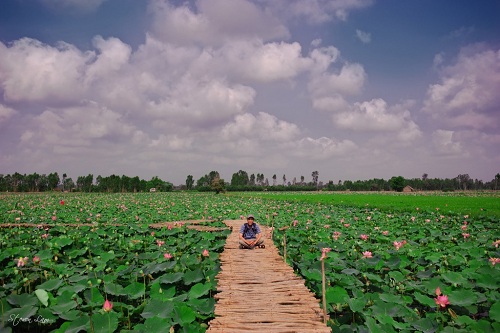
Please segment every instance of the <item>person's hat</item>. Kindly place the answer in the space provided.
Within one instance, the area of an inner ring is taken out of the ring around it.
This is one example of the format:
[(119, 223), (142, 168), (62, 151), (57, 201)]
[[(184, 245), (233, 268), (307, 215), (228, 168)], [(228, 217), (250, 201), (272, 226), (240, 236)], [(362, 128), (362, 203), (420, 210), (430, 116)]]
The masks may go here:
[(254, 216), (255, 215), (249, 214), (247, 217), (247, 219), (255, 219)]

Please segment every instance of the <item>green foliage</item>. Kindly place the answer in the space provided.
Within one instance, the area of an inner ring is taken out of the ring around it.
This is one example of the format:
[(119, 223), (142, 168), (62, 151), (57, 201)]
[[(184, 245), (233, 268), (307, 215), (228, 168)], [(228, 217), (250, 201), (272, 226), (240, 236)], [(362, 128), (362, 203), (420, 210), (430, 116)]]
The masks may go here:
[[(396, 194), (266, 193), (219, 195), (190, 192), (186, 193), (90, 194), (83, 193), (31, 194), (0, 194), (0, 220), (13, 223), (51, 224), (51, 228), (6, 228), (0, 234), (0, 298), (3, 322), (10, 326), (8, 319), (16, 315), (28, 318), (44, 318), (46, 322), (19, 323), (14, 331), (31, 332), (68, 332), (91, 331), (90, 322), (94, 331), (138, 331), (161, 332), (173, 326), (179, 331), (204, 332), (214, 310), (215, 277), (219, 269), (218, 254), (222, 251), (228, 231), (215, 234), (195, 231), (182, 226), (153, 230), (147, 227), (148, 223), (194, 219), (237, 219), (251, 212), (262, 219), (257, 223), (275, 226), (274, 241), (279, 250), (283, 252), (283, 235), (287, 236), (287, 258), (296, 271), (306, 279), (307, 286), (321, 299), (321, 248), (331, 247), (324, 262), (327, 281), (326, 298), (332, 331), (411, 332), (415, 331), (450, 332), (497, 331), (500, 327), (499, 265), (492, 258), (500, 258), (500, 251), (495, 245), (500, 239), (499, 218), (490, 212), (498, 211), (498, 197), (479, 193), (476, 197), (459, 193), (435, 195)], [(435, 301), (437, 286), (450, 301), (446, 308), (438, 308)], [(110, 313), (102, 309), (105, 298), (114, 303)], [(17, 266), (18, 259), (29, 257), (25, 265)], [(200, 255), (205, 248), (210, 252), (209, 258)], [(466, 217), (463, 211), (470, 209), (472, 214)], [(393, 242), (404, 242), (398, 249)], [(165, 253), (171, 254), (173, 259), (164, 258)], [(36, 263), (31, 260), (36, 256), (41, 260)], [(372, 253), (371, 258), (363, 255), (368, 251)], [(76, 224), (74, 228), (60, 223)]]
[(249, 183), (249, 177), (246, 171), (240, 170), (238, 172), (233, 174), (231, 180), (231, 186), (247, 186)]
[(404, 187), (405, 187), (405, 179), (401, 176), (393, 177), (392, 177), (389, 182), (392, 189), (397, 192), (402, 192)]
[(246, 193), (240, 193), (234, 195), (245, 196), (249, 196), (274, 200), (280, 200), (296, 202), (314, 203), (318, 203), (343, 207), (354, 207), (376, 209), (389, 213), (395, 212), (405, 212), (412, 213), (416, 211), (424, 211), (428, 212), (439, 211), (446, 214), (457, 214), (474, 216), (478, 218), (482, 217), (495, 216), (500, 219), (500, 193), (494, 192), (456, 192), (452, 193), (430, 192), (403, 193), (385, 192), (372, 192), (358, 193), (354, 192), (312, 193), (285, 192), (275, 193), (268, 193), (270, 192)]

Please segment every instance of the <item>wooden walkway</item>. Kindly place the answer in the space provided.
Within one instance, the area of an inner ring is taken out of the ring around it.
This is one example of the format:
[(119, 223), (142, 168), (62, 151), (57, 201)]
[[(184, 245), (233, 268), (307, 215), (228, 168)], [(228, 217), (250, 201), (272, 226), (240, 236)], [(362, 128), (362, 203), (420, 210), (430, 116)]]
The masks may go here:
[(271, 333), (307, 333), (312, 332), (323, 333), (330, 333), (331, 329), (323, 323), (323, 317), (319, 302), (309, 290), (304, 286), (304, 280), (296, 275), (291, 267), (284, 262), (277, 249), (267, 235), (268, 229), (262, 233), (266, 236), (264, 249), (257, 248), (252, 250), (239, 249), (238, 242), (239, 230), (244, 220), (229, 220), (225, 222), (228, 227), (232, 227), (232, 232), (228, 237), (224, 250), (220, 255), (221, 265), (221, 270), (217, 276), (218, 282), (218, 291), (216, 295), (215, 318), (209, 324), (208, 333), (246, 333), (250, 332)]

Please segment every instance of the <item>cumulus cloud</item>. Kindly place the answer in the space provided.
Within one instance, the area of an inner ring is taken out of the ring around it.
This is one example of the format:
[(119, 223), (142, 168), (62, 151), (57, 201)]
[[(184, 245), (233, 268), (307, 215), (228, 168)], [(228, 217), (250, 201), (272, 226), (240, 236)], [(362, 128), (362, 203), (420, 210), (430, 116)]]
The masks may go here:
[(258, 39), (251, 41), (238, 41), (225, 45), (213, 56), (217, 58), (218, 65), (239, 74), (243, 78), (261, 82), (267, 82), (294, 78), (299, 74), (309, 68), (312, 64), (312, 59), (301, 57), (301, 46), (298, 42), (290, 43), (281, 42), (279, 43), (264, 43)]
[(352, 154), (359, 148), (352, 140), (339, 140), (332, 138), (322, 137), (315, 139), (308, 137), (306, 137), (289, 144), (290, 155), (302, 158), (306, 158), (316, 160), (326, 160), (336, 156), (342, 156)]
[(168, 120), (179, 122), (186, 126), (207, 127), (218, 125), (229, 120), (235, 115), (244, 112), (248, 106), (253, 103), (255, 92), (252, 88), (238, 84), (232, 86), (223, 80), (217, 79), (197, 79), (187, 75), (176, 85), (171, 88), (169, 95), (157, 102), (150, 101), (146, 111), (150, 114), (158, 118), (164, 118)]
[(341, 128), (348, 129), (359, 132), (373, 131), (374, 132), (393, 132), (398, 133), (398, 138), (403, 141), (412, 141), (422, 136), (422, 133), (417, 124), (412, 120), (410, 111), (402, 105), (397, 105), (389, 107), (383, 99), (372, 99), (374, 100), (354, 104), (351, 110), (344, 112), (337, 113), (333, 115), (333, 120), (336, 125)]
[(308, 89), (312, 97), (314, 103), (315, 100), (327, 97), (337, 98), (338, 95), (356, 95), (360, 93), (366, 78), (365, 72), (363, 68), (360, 64), (350, 64), (348, 63), (343, 65), (339, 72), (330, 72), (326, 71), (312, 76), (308, 85)]
[[(0, 45), (0, 165), (5, 172), (18, 171), (18, 166), (33, 165), (41, 169), (25, 171), (51, 172), (59, 165), (79, 175), (88, 173), (158, 175), (179, 183), (179, 177), (214, 170), (231, 172), (248, 167), (250, 171), (275, 173), (284, 170), (310, 168), (309, 159), (321, 173), (336, 167), (348, 170), (355, 179), (362, 168), (387, 172), (387, 164), (404, 154), (413, 154), (417, 149), (401, 147), (430, 140), (434, 152), (453, 157), (498, 146), (499, 64), (499, 50), (476, 46), (464, 49), (452, 63), (448, 63), (444, 53), (437, 55), (434, 64), (440, 79), (429, 87), (422, 112), (414, 117), (415, 103), (390, 104), (381, 98), (363, 98), (367, 76), (364, 66), (343, 57), (339, 49), (311, 35), (311, 40), (290, 40), (291, 33), (300, 24), (315, 24), (346, 19), (351, 11), (371, 5), (369, 0), (215, 0), (181, 1), (151, 0), (149, 8), (153, 20), (142, 44), (131, 46), (118, 38), (94, 36), (89, 51), (64, 42), (49, 45), (34, 39), (25, 38)], [(91, 11), (101, 5), (103, 1), (40, 0), (66, 8)], [(418, 121), (431, 119), (438, 130), (425, 136)], [(357, 36), (364, 42), (370, 42), (370, 34), (358, 29)], [(293, 22), (295, 28), (288, 31), (287, 25)], [(255, 165), (263, 157), (266, 163)]]
[(312, 24), (318, 24), (330, 21), (345, 21), (351, 11), (360, 9), (368, 6), (372, 4), (373, 0), (345, 0), (341, 1), (319, 0), (266, 0), (264, 1), (276, 15), (281, 15), (289, 19), (303, 18)]
[(9, 48), (0, 42), (0, 58), (3, 59), (0, 65), (0, 78), (4, 92), (5, 101), (14, 101), (45, 102), (54, 104), (70, 101), (81, 98), (84, 89), (80, 82), (85, 71), (86, 63), (92, 60), (95, 55), (91, 52), (82, 52), (72, 45), (60, 42), (54, 47), (44, 44), (39, 41), (28, 38), (24, 38), (13, 42)]
[(119, 113), (108, 109), (95, 103), (87, 103), (86, 105), (61, 109), (50, 109), (46, 110), (34, 118), (30, 128), (22, 134), (22, 140), (23, 144), (39, 147), (74, 146), (90, 146), (99, 144), (99, 142), (119, 142), (128, 141), (127, 138), (131, 137), (135, 129), (133, 125), (127, 123)]
[(242, 139), (246, 140), (287, 142), (294, 139), (299, 135), (300, 131), (297, 125), (281, 120), (274, 116), (264, 112), (260, 112), (255, 116), (248, 113), (236, 116), (233, 122), (226, 124), (222, 130), (222, 135), (225, 140), (238, 140)]
[(434, 145), (437, 152), (444, 155), (458, 155), (462, 153), (462, 147), (460, 142), (455, 141), (453, 137), (454, 133), (453, 131), (445, 130), (437, 130), (432, 134), (432, 138)]
[(0, 126), (2, 126), (5, 122), (6, 124), (8, 120), (16, 114), (17, 114), (17, 111), (7, 106), (0, 104)]
[(444, 67), (440, 68), (440, 82), (429, 86), (423, 110), (431, 115), (436, 119), (447, 125), (455, 127), (468, 127), (479, 128), (496, 127), (500, 126), (497, 114), (497, 108), (500, 103), (500, 66), (500, 50), (490, 49), (475, 45), (462, 49), (455, 63)]
[(185, 44), (198, 43), (204, 45), (218, 45), (234, 39), (255, 38), (266, 40), (289, 37), (288, 29), (272, 15), (252, 2), (245, 0), (201, 0), (196, 3), (196, 11), (191, 9), (188, 4), (176, 7), (167, 0), (154, 0), (151, 5), (151, 10), (154, 14), (154, 21), (152, 27), (152, 32), (163, 41), (176, 44)]

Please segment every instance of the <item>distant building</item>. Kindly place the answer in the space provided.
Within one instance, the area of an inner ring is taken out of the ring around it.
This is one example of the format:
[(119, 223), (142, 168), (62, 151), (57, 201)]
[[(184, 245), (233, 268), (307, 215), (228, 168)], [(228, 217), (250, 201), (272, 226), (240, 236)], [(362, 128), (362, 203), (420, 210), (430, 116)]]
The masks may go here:
[(415, 190), (410, 186), (408, 185), (403, 188), (403, 192), (415, 192)]

